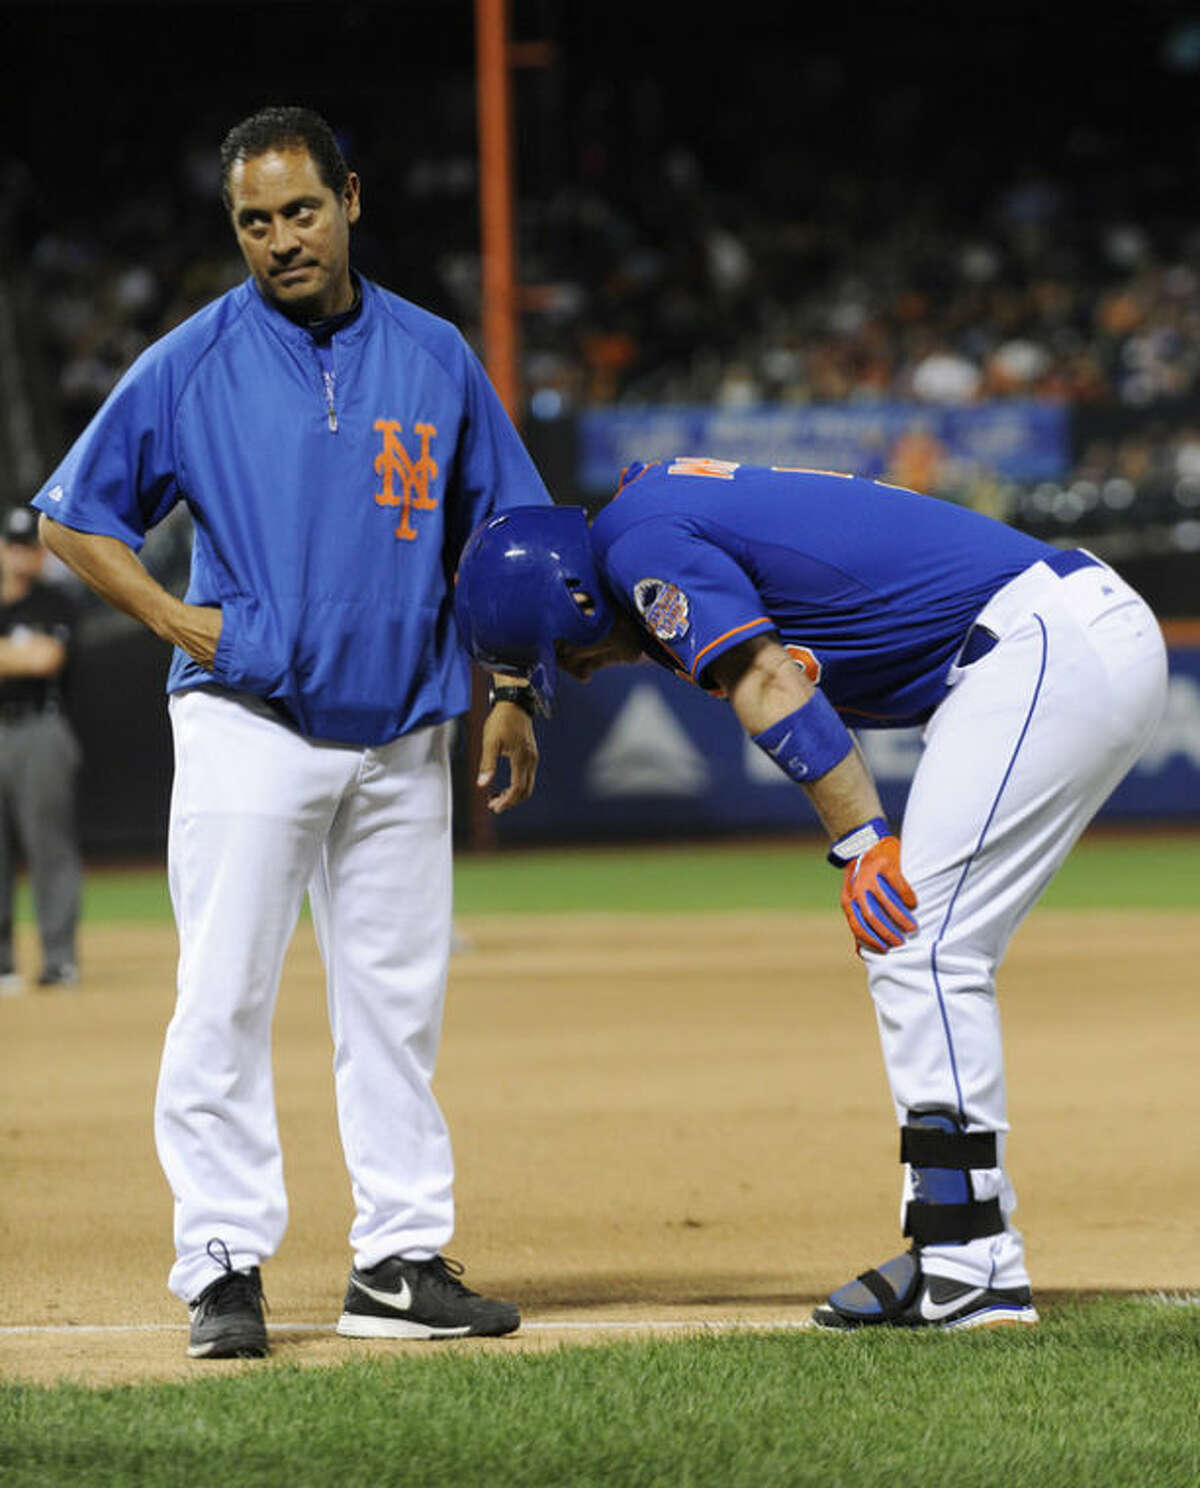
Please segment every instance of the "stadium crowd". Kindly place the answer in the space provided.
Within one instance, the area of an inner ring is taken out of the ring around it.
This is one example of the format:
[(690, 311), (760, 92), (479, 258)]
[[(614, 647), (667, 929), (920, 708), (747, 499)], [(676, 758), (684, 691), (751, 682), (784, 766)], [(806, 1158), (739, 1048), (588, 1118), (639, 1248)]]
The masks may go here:
[[(801, 219), (769, 215), (757, 204), (711, 193), (695, 158), (676, 151), (661, 160), (661, 189), (640, 218), (599, 191), (575, 186), (522, 210), (524, 372), (531, 398), (549, 389), (565, 409), (618, 402), (708, 403), (722, 406), (898, 398), (954, 405), (1010, 396), (1133, 407), (1175, 406), (1200, 391), (1200, 222), (1190, 234), (1156, 235), (1152, 226), (1119, 220), (1073, 223), (1069, 190), (1047, 178), (1022, 180), (1001, 194), (989, 219), (967, 232), (928, 201), (860, 233), (867, 181), (834, 180)], [(56, 224), (34, 236), (27, 261), (64, 412), (72, 428), (87, 417), (142, 346), (241, 276), (243, 267), (226, 245), (213, 174), (202, 157), (187, 156), (176, 182), (128, 199), (103, 222)], [(415, 287), (383, 260), (369, 266), (402, 292), (432, 296), (445, 314), (478, 333), (479, 278), (473, 209), (476, 184), (469, 159), (417, 161), (407, 172), (406, 192), (425, 221), (456, 220), (463, 238), (433, 241)], [(385, 258), (372, 240), (365, 256)]]
[[(842, 168), (782, 195), (712, 181), (698, 156), (667, 141), (632, 180), (584, 136), (575, 168), (549, 192), (530, 191), (519, 203), (523, 372), (531, 416), (545, 420), (604, 405), (682, 403), (724, 407), (875, 400), (961, 405), (1004, 398), (1046, 398), (1083, 412), (1073, 489), (1021, 493), (1025, 517), (1068, 521), (1090, 506), (1119, 522), (1135, 520), (1142, 490), (1168, 491), (1167, 506), (1190, 508), (1200, 475), (1200, 422), (1190, 414), (1200, 388), (1200, 225), (1135, 218), (1117, 201), (1090, 198), (1080, 182), (1022, 167), (965, 213), (947, 183), (924, 192)], [(10, 241), (22, 246), (8, 261), (34, 310), (35, 344), (64, 442), (75, 435), (140, 349), (244, 274), (220, 211), (212, 140), (198, 131), (163, 177), (128, 189), (104, 210), (45, 217), (17, 165), (3, 175), (2, 212)], [(480, 286), (473, 138), (460, 129), (430, 133), (411, 159), (391, 158), (388, 146), (347, 138), (369, 181), (391, 180), (396, 188), (368, 202), (355, 253), (364, 271), (452, 318), (479, 344)]]

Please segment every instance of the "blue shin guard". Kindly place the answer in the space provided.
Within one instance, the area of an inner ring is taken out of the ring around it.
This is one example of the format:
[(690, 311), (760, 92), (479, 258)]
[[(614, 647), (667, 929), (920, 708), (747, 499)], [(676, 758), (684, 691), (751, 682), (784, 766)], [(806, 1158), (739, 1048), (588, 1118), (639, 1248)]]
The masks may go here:
[(967, 1133), (957, 1113), (939, 1109), (925, 1111), (911, 1110), (901, 1133), (901, 1161), (910, 1165), (912, 1194), (906, 1207), (904, 1232), (917, 1245), (961, 1243), (1003, 1231), (1004, 1223), (997, 1198), (983, 1201), (974, 1198), (970, 1174), (973, 1169), (994, 1169), (997, 1165), (996, 1138), (993, 1132)]

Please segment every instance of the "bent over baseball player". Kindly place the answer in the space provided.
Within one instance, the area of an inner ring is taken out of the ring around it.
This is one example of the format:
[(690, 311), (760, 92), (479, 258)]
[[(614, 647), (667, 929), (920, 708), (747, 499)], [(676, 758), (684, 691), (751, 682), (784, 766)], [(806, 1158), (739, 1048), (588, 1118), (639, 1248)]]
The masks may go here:
[[(338, 1332), (360, 1338), (507, 1334), (520, 1324), (516, 1307), (471, 1292), (443, 1251), (453, 1231), (451, 1142), (430, 1086), (438, 1047), (451, 934), (450, 731), (468, 705), (470, 668), (455, 627), (449, 581), (469, 531), (496, 509), (550, 498), (475, 356), (455, 328), (351, 271), (349, 234), (360, 213), (360, 188), (325, 121), (305, 109), (266, 109), (232, 129), (220, 151), (225, 204), (250, 277), (166, 335), (132, 366), (35, 499), (46, 544), (99, 593), (176, 646), (167, 683), (176, 759), (169, 828), (169, 879), (180, 944), (177, 1004), (166, 1035), (155, 1112), (156, 1146), (175, 1199), (173, 1292), (191, 1306), (189, 1355), (206, 1358), (267, 1353), (260, 1268), (283, 1238), (287, 1205), (273, 1091), (270, 1033), (284, 955), (307, 890), (326, 971), (339, 1126), (353, 1194), (353, 1267)], [(501, 811), (531, 791), (537, 759), (525, 689), (509, 687), (487, 716), (480, 763), (487, 775), (506, 757), (511, 781), (490, 803)], [(181, 602), (155, 583), (136, 555), (148, 530), (182, 500), (195, 520), (190, 588)]]
[[(753, 741), (808, 794), (832, 842), (828, 858), (843, 871), (842, 906), (867, 973), (901, 1137), (903, 1229), (911, 1248), (839, 1287), (813, 1315), (819, 1327), (842, 1330), (874, 1326), (965, 1328), (1037, 1321), (1004, 1155), (1008, 1118), (994, 976), (1009, 940), (1095, 812), (1145, 746), (1165, 706), (1166, 660), (1160, 629), (1145, 602), (1110, 568), (1083, 550), (1062, 551), (965, 508), (863, 478), (685, 457), (632, 466), (590, 529), (581, 508), (521, 509), (492, 516), (470, 539), (460, 565), (455, 602), (471, 653), (482, 663), (526, 676), (549, 707), (558, 668), (581, 680), (603, 665), (646, 657), (727, 700)], [(925, 742), (897, 837), (849, 729), (919, 725)]]

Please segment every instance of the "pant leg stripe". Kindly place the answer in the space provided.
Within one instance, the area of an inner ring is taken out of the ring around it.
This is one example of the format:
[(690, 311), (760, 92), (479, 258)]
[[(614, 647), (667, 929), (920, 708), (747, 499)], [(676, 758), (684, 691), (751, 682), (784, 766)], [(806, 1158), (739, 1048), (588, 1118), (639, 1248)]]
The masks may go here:
[(931, 972), (954, 1082), (959, 1116), (965, 1122), (966, 1118), (957, 1061), (945, 997), (941, 985), (937, 962), (938, 948), (948, 929), (956, 903), (971, 867), (981, 851), (1031, 724), (1045, 676), (1048, 648), (1048, 639), (1045, 624), (1041, 616), (1035, 613), (1033, 617), (1041, 630), (1042, 648), (1038, 675), (1025, 719), (999, 786), (974, 848), (964, 864), (947, 907), (943, 921), (931, 950), (930, 958)]

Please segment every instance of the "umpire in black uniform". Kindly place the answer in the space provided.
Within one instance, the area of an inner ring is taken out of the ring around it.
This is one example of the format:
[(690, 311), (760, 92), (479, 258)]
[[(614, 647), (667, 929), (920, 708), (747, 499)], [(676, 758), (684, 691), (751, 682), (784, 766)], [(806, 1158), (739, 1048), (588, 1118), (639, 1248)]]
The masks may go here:
[(20, 993), (23, 985), (13, 958), (13, 906), (18, 848), (27, 863), (42, 950), (41, 987), (70, 986), (77, 981), (76, 939), (81, 883), (74, 788), (81, 758), (79, 746), (63, 710), (63, 686), (75, 620), (75, 604), (60, 588), (41, 579), (45, 554), (37, 536), (37, 512), (18, 506), (5, 515), (0, 540), (0, 994)]

